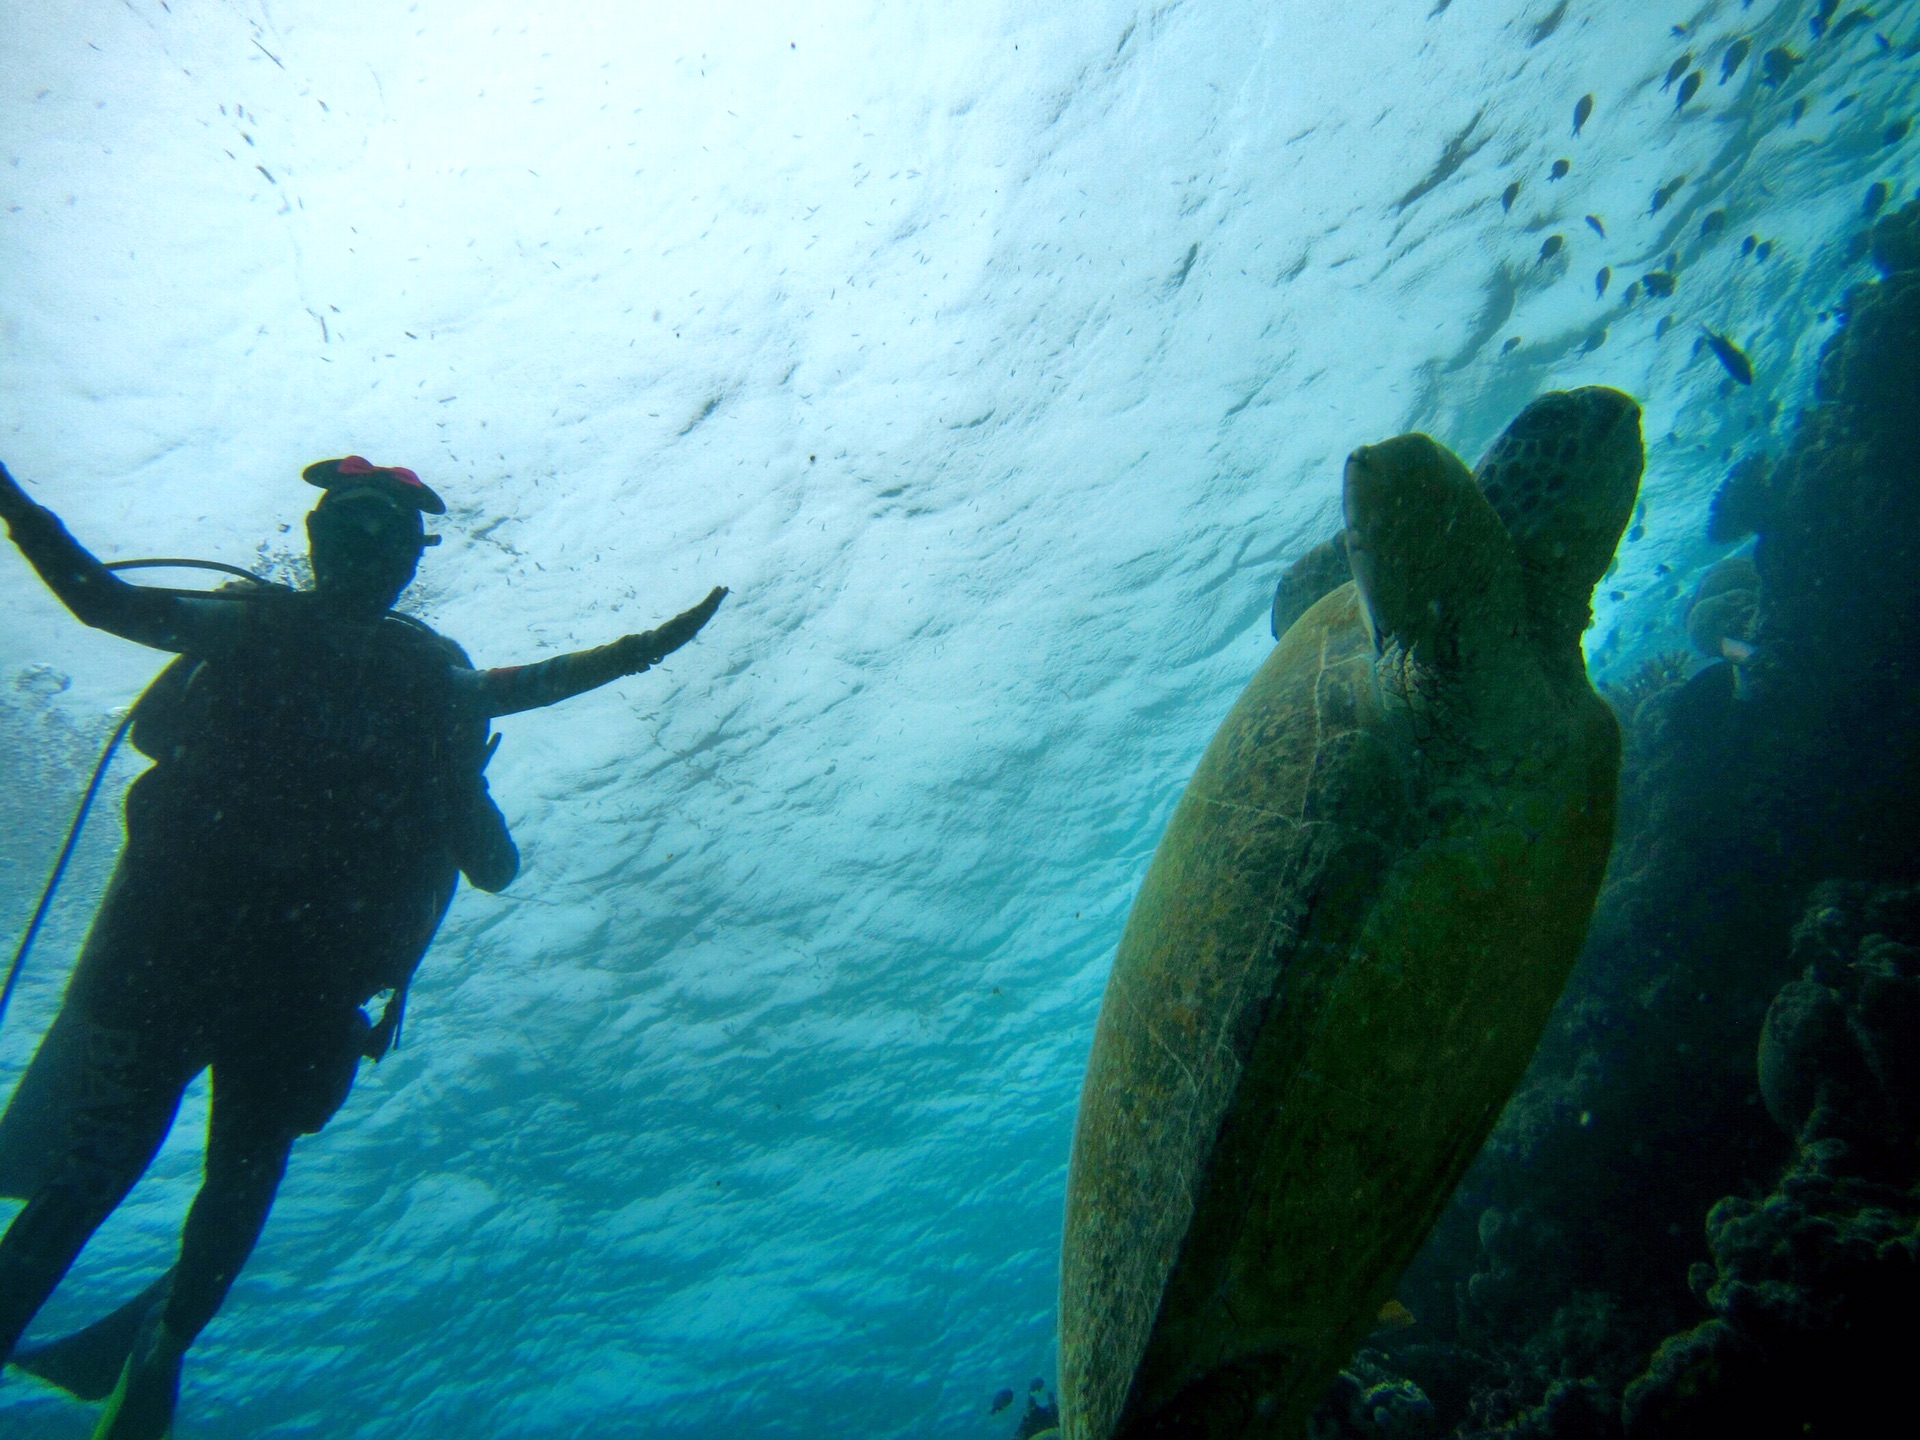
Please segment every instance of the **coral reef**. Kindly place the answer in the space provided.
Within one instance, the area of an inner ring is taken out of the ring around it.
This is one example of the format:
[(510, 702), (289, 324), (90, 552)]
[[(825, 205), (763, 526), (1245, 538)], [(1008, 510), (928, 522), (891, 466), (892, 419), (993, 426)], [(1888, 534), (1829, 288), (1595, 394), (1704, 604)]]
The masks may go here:
[(1912, 1297), (1920, 1277), (1920, 889), (1823, 886), (1794, 937), (1794, 957), (1805, 962), (1802, 977), (1783, 987), (1767, 1017), (1757, 1057), (1768, 1110), (1797, 1141), (1796, 1157), (1764, 1200), (1730, 1196), (1715, 1205), (1705, 1224), (1713, 1261), (1694, 1265), (1689, 1284), (1714, 1317), (1663, 1343), (1623, 1397), (1628, 1440), (1735, 1433), (1759, 1437), (1873, 1432), (1884, 1409), (1881, 1384), (1906, 1362), (1912, 1338)]

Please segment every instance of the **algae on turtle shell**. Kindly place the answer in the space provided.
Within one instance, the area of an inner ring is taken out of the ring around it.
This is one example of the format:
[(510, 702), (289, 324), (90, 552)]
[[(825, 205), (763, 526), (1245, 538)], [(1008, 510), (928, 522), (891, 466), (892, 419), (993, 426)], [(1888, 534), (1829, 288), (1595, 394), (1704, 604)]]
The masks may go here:
[(1583, 939), (1612, 839), (1619, 728), (1587, 679), (1578, 646), (1592, 593), (1631, 514), (1643, 460), (1636, 404), (1616, 391), (1592, 388), (1536, 400), (1492, 447), (1477, 479), (1445, 448), (1418, 434), (1355, 451), (1345, 480), (1346, 548), (1353, 575), (1295, 619), (1214, 738), (1170, 822), (1123, 933), (1090, 1057), (1069, 1176), (1061, 1303), (1061, 1410), (1067, 1440), (1126, 1440), (1145, 1435), (1292, 1438), (1362, 1338), (1524, 1070)]

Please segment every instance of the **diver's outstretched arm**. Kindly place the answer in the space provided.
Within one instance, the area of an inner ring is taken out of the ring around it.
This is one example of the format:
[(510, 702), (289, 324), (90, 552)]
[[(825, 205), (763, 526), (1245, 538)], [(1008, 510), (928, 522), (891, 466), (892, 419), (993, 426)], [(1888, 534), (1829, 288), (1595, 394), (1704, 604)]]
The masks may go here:
[(195, 601), (128, 584), (117, 577), (71, 536), (57, 516), (31, 499), (0, 462), (0, 518), (7, 523), (10, 537), (58, 598), (85, 624), (164, 651), (208, 653), (231, 631), (240, 612), (217, 601)]
[(643, 672), (691, 640), (713, 615), (729, 590), (716, 586), (700, 604), (651, 631), (629, 635), (595, 649), (574, 652), (530, 665), (471, 672), (479, 690), (478, 709), (493, 718), (549, 705), (601, 686), (621, 676)]

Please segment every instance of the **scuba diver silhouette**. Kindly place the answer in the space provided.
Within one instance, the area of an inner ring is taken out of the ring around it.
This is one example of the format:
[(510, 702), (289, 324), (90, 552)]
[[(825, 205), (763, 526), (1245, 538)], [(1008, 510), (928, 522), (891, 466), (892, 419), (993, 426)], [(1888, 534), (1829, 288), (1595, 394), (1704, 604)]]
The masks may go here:
[[(309, 466), (303, 476), (325, 492), (307, 518), (313, 587), (302, 591), (258, 582), (197, 594), (134, 586), (117, 578), (0, 467), (0, 513), (14, 542), (54, 593), (84, 624), (177, 655), (132, 712), (132, 743), (155, 761), (126, 795), (125, 844), (56, 1016), (0, 1123), (0, 1195), (27, 1200), (0, 1241), (0, 1357), (107, 1406), (93, 1440), (157, 1440), (170, 1432), (185, 1351), (215, 1314), (258, 1239), (297, 1135), (317, 1133), (344, 1103), (361, 1058), (379, 1059), (396, 1037), (408, 984), (464, 873), (473, 885), (498, 891), (518, 873), (518, 853), (483, 778), (491, 718), (545, 706), (647, 669), (692, 639), (719, 607), (725, 588), (657, 629), (522, 667), (475, 671), (458, 644), (391, 610), (430, 544), (422, 516), (444, 514), (444, 502), (410, 470), (350, 456)], [(186, 1220), (176, 1266), (127, 1307), (70, 1339), (21, 1351), (20, 1337), (88, 1240), (144, 1172), (168, 1132), (186, 1085), (210, 1066), (213, 1092), (203, 1180)], [(393, 993), (377, 1023), (361, 1008), (383, 992)]]

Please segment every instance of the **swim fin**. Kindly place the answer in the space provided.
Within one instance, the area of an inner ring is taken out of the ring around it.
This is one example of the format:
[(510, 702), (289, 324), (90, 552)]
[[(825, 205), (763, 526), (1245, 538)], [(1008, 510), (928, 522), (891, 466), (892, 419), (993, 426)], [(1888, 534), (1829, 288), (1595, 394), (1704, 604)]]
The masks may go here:
[(53, 1341), (17, 1349), (10, 1363), (19, 1369), (56, 1386), (84, 1401), (100, 1402), (114, 1391), (139, 1338), (143, 1321), (165, 1297), (174, 1273), (169, 1270), (132, 1300), (100, 1320), (72, 1334)]
[(147, 1315), (91, 1440), (170, 1440), (183, 1362), (190, 1341), (175, 1336), (164, 1323), (164, 1306), (154, 1306)]

